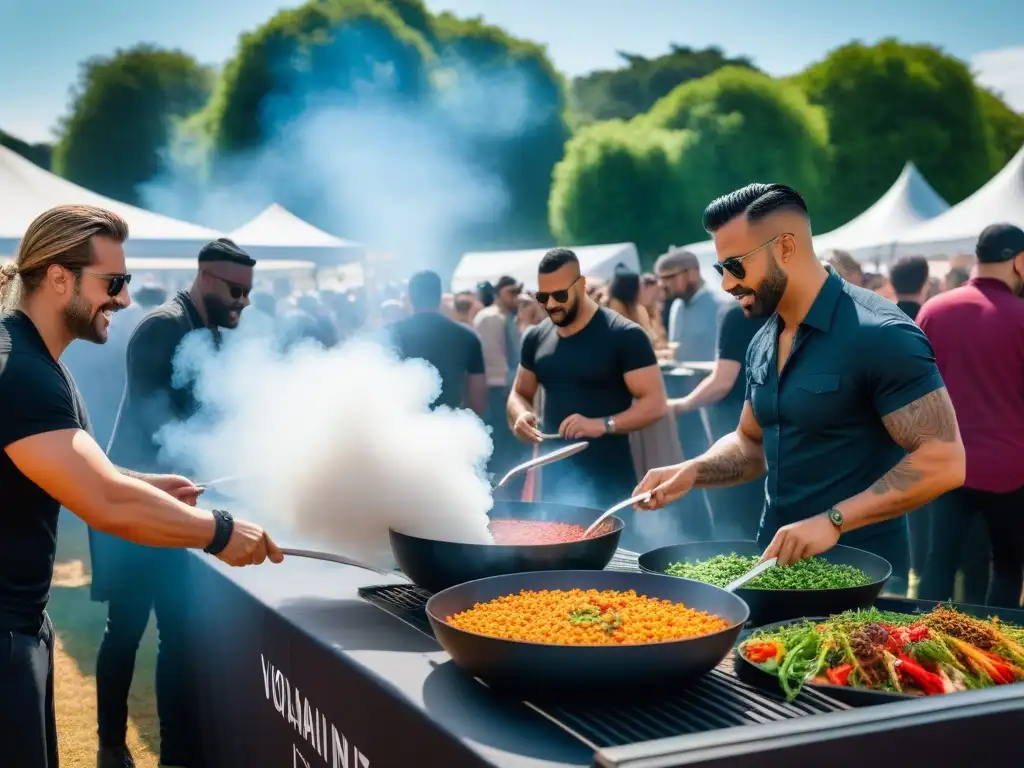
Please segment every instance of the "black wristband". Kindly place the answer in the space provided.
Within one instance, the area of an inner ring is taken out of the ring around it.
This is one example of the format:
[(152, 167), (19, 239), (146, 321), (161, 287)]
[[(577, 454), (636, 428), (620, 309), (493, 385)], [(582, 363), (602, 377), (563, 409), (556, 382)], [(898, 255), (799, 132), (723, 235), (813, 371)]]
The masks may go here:
[(230, 513), (224, 510), (215, 510), (211, 511), (214, 516), (216, 525), (214, 535), (209, 545), (203, 551), (209, 554), (216, 555), (220, 554), (226, 547), (231, 537), (233, 530), (233, 519)]

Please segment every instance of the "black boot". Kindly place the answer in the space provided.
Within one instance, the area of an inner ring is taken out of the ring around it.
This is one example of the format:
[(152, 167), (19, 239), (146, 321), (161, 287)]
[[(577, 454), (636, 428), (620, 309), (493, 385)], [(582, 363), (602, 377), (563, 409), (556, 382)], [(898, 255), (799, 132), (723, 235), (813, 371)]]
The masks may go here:
[(127, 746), (113, 748), (107, 747), (101, 747), (97, 754), (97, 768), (135, 768), (135, 762)]

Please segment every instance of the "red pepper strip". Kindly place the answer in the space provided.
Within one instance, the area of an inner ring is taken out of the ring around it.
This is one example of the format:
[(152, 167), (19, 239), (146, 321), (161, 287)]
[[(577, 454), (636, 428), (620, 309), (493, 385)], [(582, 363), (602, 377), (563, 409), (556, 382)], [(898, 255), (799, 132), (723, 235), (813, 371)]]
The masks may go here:
[(845, 686), (853, 668), (848, 662), (835, 667), (826, 669), (826, 676), (831, 684), (839, 686)]
[(751, 661), (755, 663), (762, 663), (770, 659), (775, 658), (778, 654), (778, 648), (774, 643), (768, 642), (760, 642), (749, 644), (746, 648), (746, 657)]
[(975, 668), (984, 673), (996, 684), (1006, 684), (1013, 683), (1017, 677), (1014, 667), (1010, 666), (1007, 662), (999, 657), (984, 651), (956, 638), (950, 638), (950, 642), (970, 661)]
[(901, 652), (898, 656), (900, 662), (898, 669), (905, 674), (928, 695), (941, 694), (945, 692), (945, 686), (940, 676), (923, 668)]

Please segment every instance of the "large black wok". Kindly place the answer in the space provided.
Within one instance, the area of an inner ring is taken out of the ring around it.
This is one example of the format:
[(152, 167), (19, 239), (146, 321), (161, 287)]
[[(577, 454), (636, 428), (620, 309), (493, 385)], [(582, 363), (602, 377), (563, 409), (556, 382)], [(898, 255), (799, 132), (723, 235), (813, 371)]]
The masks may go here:
[[(533, 698), (572, 698), (582, 694), (607, 695), (613, 691), (617, 697), (631, 691), (639, 697), (656, 688), (679, 688), (712, 670), (729, 652), (750, 612), (742, 599), (722, 589), (695, 581), (644, 573), (609, 571), (549, 571), (504, 575), (461, 584), (433, 595), (425, 608), (437, 639), (460, 668), (494, 688)], [(551, 645), (494, 638), (452, 627), (446, 618), (498, 597), (526, 590), (568, 590), (576, 588), (591, 589), (635, 590), (638, 594), (680, 602), (691, 608), (712, 613), (728, 621), (729, 627), (715, 634), (681, 640), (638, 645), (577, 646)]]
[[(844, 546), (836, 546), (819, 557), (831, 563), (853, 566), (864, 572), (870, 579), (869, 584), (851, 588), (816, 590), (771, 590), (740, 588), (736, 593), (750, 606), (750, 624), (758, 626), (800, 617), (830, 615), (847, 610), (871, 607), (892, 572), (892, 567), (886, 560), (872, 553)], [(762, 554), (762, 549), (753, 541), (723, 541), (719, 542), (700, 542), (667, 546), (652, 550), (640, 556), (639, 565), (642, 571), (661, 574), (672, 564), (682, 562), (691, 563), (706, 560), (717, 555), (734, 553), (746, 556)]]
[[(390, 529), (391, 548), (398, 566), (414, 583), (432, 592), (438, 592), (454, 585), (487, 577), (522, 572), (562, 570), (601, 570), (608, 564), (617, 549), (623, 526), (623, 521), (614, 516), (606, 520), (589, 538), (565, 543), (525, 545), (476, 544), (422, 538)], [(537, 502), (496, 501), (489, 516), (493, 520), (522, 520), (569, 523), (586, 527), (602, 514), (602, 510), (558, 504)]]

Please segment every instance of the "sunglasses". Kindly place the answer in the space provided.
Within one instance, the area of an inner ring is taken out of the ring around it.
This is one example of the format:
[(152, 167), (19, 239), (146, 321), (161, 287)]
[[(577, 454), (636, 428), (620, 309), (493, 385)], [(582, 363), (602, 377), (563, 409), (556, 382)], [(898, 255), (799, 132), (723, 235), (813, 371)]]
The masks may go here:
[(225, 284), (228, 288), (229, 294), (233, 300), (238, 300), (243, 298), (248, 298), (251, 292), (251, 288), (235, 283), (212, 273), (207, 272), (208, 275)]
[(736, 278), (741, 280), (745, 278), (746, 274), (742, 261), (761, 250), (773, 244), (783, 236), (789, 233), (782, 233), (742, 255), (728, 258), (720, 262), (715, 262), (714, 267), (720, 276), (724, 276), (724, 272), (727, 271)]
[(567, 288), (549, 292), (539, 291), (535, 292), (534, 296), (539, 303), (543, 305), (547, 304), (549, 298), (554, 298), (556, 303), (563, 304), (567, 302), (569, 298), (569, 290), (577, 283), (581, 276), (578, 276)]
[(117, 297), (131, 281), (131, 273), (102, 273), (96, 272), (86, 269), (80, 269), (79, 272), (108, 281), (107, 291), (107, 295), (111, 297)]

